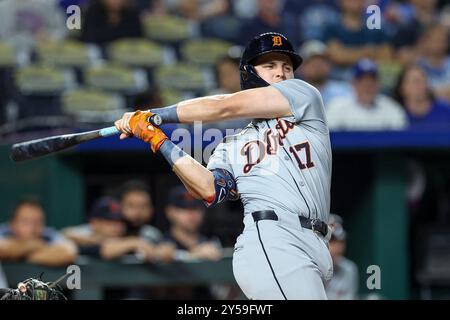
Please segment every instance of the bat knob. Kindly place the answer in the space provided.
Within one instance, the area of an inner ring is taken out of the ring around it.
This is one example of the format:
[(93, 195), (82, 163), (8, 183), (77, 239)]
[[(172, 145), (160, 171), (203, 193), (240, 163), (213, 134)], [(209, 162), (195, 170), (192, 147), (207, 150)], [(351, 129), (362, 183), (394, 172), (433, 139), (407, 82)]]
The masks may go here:
[(160, 126), (162, 123), (163, 122), (161, 116), (157, 114), (155, 114), (150, 117), (149, 117), (147, 121), (151, 123), (156, 126)]

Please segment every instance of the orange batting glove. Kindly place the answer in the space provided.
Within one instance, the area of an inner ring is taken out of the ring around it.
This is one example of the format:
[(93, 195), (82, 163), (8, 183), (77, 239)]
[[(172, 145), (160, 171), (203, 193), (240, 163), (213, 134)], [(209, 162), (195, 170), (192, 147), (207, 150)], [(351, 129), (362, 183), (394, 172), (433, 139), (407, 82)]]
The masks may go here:
[(147, 119), (153, 115), (153, 113), (149, 112), (136, 111), (130, 119), (129, 124), (132, 132), (134, 136), (150, 144), (153, 152), (157, 152), (164, 141), (168, 139), (162, 130), (158, 127), (153, 126)]

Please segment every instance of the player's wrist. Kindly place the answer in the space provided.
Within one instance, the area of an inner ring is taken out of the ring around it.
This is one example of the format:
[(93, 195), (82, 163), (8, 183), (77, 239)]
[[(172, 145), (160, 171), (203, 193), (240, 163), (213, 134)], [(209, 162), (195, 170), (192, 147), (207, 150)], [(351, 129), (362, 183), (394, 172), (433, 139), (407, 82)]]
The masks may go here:
[(170, 164), (172, 168), (176, 162), (183, 157), (187, 155), (184, 151), (167, 138), (165, 141), (163, 141), (159, 148), (160, 153), (161, 153), (169, 164)]
[(156, 114), (160, 116), (162, 121), (162, 124), (171, 123), (178, 123), (180, 122), (178, 117), (177, 110), (177, 104), (176, 104), (165, 107), (159, 108), (154, 108), (149, 110), (151, 113)]

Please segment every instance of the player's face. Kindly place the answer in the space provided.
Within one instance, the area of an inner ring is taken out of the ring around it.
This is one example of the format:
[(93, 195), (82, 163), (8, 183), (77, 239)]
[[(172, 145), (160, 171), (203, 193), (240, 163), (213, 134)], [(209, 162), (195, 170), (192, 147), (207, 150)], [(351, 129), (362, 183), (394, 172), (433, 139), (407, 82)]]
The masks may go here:
[(291, 59), (287, 55), (280, 53), (275, 52), (266, 54), (256, 59), (255, 64), (255, 68), (259, 76), (268, 83), (271, 84), (290, 79), (294, 79), (294, 72)]
[(37, 206), (25, 204), (19, 207), (12, 222), (11, 223), (11, 227), (16, 237), (20, 239), (35, 239), (41, 237), (44, 226), (44, 214), (41, 208)]
[(135, 226), (140, 226), (148, 222), (151, 217), (153, 212), (153, 208), (150, 197), (146, 192), (140, 191), (132, 191), (125, 194), (122, 199), (121, 204), (121, 210), (124, 217), (128, 222)]

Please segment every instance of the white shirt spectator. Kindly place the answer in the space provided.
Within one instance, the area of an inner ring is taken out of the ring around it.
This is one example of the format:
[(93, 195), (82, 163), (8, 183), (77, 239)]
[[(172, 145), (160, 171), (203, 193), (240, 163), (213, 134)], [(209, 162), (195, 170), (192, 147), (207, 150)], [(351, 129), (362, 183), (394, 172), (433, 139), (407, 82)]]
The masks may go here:
[(326, 109), (327, 118), (329, 127), (331, 131), (350, 130), (370, 131), (379, 130), (403, 130), (407, 125), (407, 117), (405, 112), (400, 105), (390, 98), (384, 95), (380, 94), (375, 97), (374, 105), (363, 105), (356, 100), (356, 97), (346, 97), (333, 99)]

